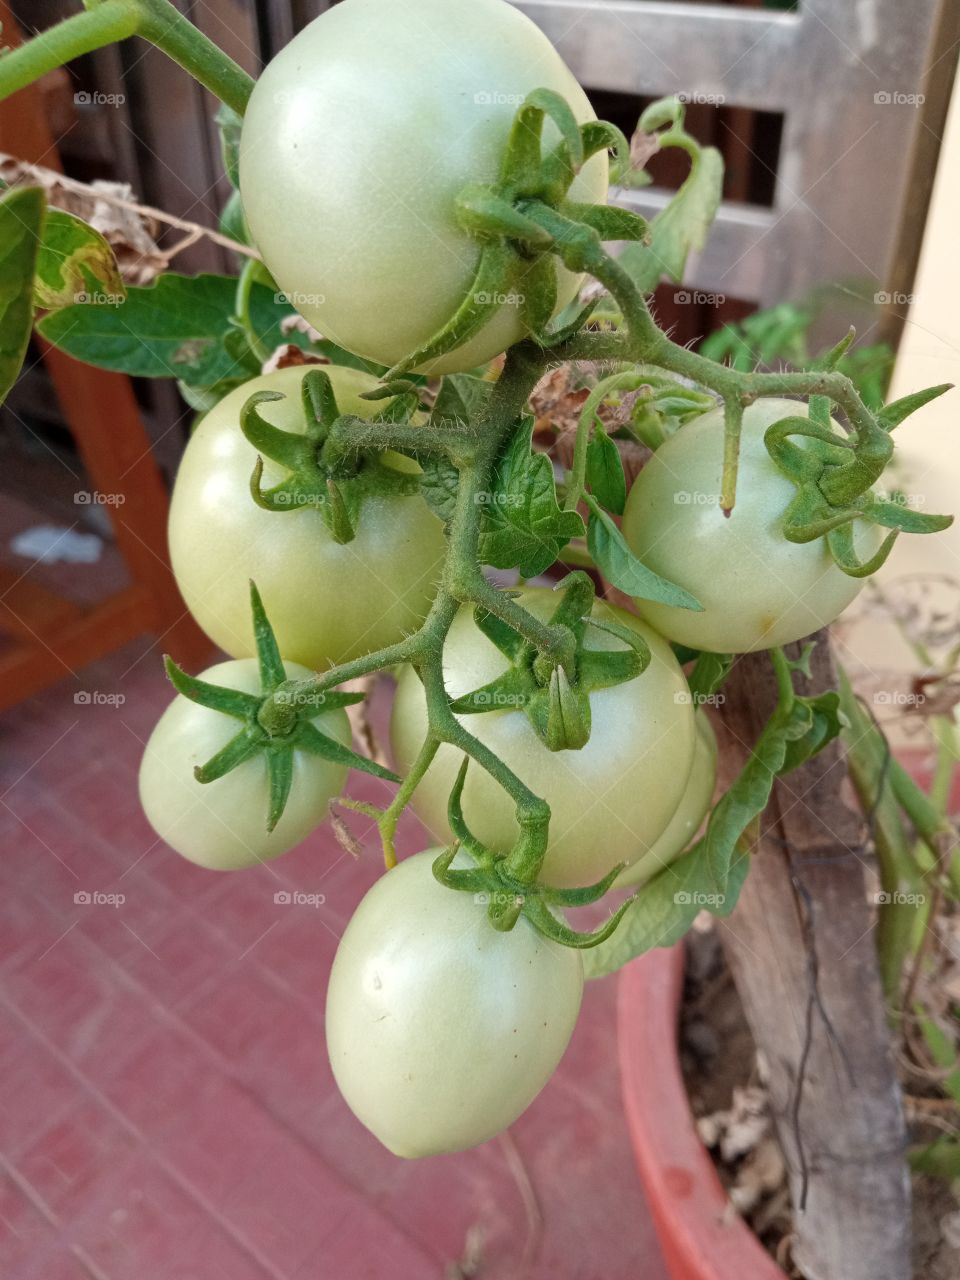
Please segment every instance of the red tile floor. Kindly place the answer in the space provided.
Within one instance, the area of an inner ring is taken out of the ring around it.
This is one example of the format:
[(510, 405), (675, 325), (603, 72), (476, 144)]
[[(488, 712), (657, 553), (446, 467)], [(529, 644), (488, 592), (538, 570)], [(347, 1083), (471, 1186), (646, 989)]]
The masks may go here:
[[(591, 985), (572, 1044), (553, 1081), (505, 1140), (462, 1155), (409, 1163), (390, 1156), (353, 1118), (336, 1092), (324, 1052), (323, 1007), (328, 967), (345, 921), (379, 868), (372, 839), (357, 862), (323, 832), (280, 861), (253, 871), (221, 875), (192, 867), (155, 840), (138, 808), (135, 780), (142, 743), (169, 695), (156, 652), (129, 646), (0, 719), (0, 1160), (0, 1276), (8, 1280), (456, 1280), (661, 1280), (664, 1272), (632, 1161), (619, 1097), (612, 981)], [(323, 907), (279, 905), (273, 895), (292, 889), (325, 896)], [(418, 834), (408, 825), (404, 846), (411, 851)]]

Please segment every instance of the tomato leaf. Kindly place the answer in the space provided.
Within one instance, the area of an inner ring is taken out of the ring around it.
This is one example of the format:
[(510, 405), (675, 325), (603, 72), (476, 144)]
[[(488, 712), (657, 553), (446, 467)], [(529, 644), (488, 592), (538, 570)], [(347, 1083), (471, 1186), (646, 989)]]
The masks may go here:
[(447, 459), (439, 455), (429, 455), (420, 459), (421, 474), (420, 479), (420, 489), (426, 501), (435, 514), (447, 525), (453, 516), (460, 481), (458, 469)]
[(456, 423), (471, 423), (486, 406), (493, 391), (493, 384), (475, 376), (467, 374), (456, 374), (444, 376), (435, 401), (431, 419), (438, 425), (452, 421)]
[[(169, 272), (147, 287), (130, 287), (122, 305), (107, 307), (77, 305), (65, 307), (46, 316), (37, 326), (44, 337), (66, 353), (89, 364), (134, 376), (174, 377), (191, 386), (212, 387), (233, 380), (241, 381), (259, 371), (247, 368), (242, 358), (247, 345), (231, 321), (234, 310), (236, 279), (214, 275), (184, 276)], [(251, 289), (250, 312), (253, 327), (268, 350), (286, 341), (308, 346), (307, 336), (296, 333), (283, 337), (279, 324), (293, 310), (262, 284)]]
[(940, 1134), (933, 1142), (910, 1153), (909, 1160), (911, 1168), (915, 1171), (952, 1180), (960, 1178), (960, 1143), (955, 1138)]
[(491, 492), (480, 496), (484, 499), (484, 525), (480, 541), (480, 557), (487, 564), (504, 569), (517, 567), (523, 577), (534, 577), (554, 563), (561, 549), (570, 539), (584, 535), (583, 521), (576, 512), (563, 511), (558, 504), (552, 463), (546, 455), (531, 450), (533, 420), (527, 417), (520, 424), (497, 467), (496, 480)]
[(697, 599), (683, 588), (661, 577), (647, 567), (633, 554), (613, 520), (593, 502), (587, 532), (588, 549), (596, 565), (612, 585), (632, 596), (694, 611), (702, 611), (702, 607)]
[(645, 293), (651, 293), (663, 276), (677, 282), (682, 280), (688, 256), (691, 251), (702, 249), (708, 232), (717, 212), (722, 194), (723, 162), (720, 152), (712, 147), (702, 148), (689, 139), (686, 148), (691, 152), (691, 167), (687, 178), (675, 196), (656, 216), (650, 224), (648, 233), (649, 243), (629, 243), (617, 260)]
[(24, 187), (11, 190), (0, 202), (0, 404), (5, 398), (21, 370), (33, 324), (33, 282), (45, 214), (45, 197), (41, 189)]
[(586, 468), (586, 482), (600, 505), (617, 515), (623, 515), (626, 498), (626, 481), (621, 457), (616, 445), (598, 422), (587, 447)]
[(240, 141), (243, 119), (236, 111), (224, 103), (220, 103), (214, 117), (219, 132), (222, 158), (226, 175), (234, 189), (239, 188), (239, 163)]
[(113, 251), (101, 233), (78, 217), (58, 209), (50, 209), (45, 219), (42, 240), (37, 260), (34, 293), (36, 305), (49, 311), (74, 304), (115, 305), (125, 299), (126, 291)]
[(718, 691), (726, 679), (734, 663), (735, 655), (700, 652), (696, 658), (694, 666), (688, 677), (688, 683), (693, 701), (699, 703), (712, 698)]
[(618, 969), (637, 956), (655, 948), (671, 946), (687, 933), (697, 915), (705, 909), (716, 915), (728, 915), (734, 908), (749, 866), (749, 856), (741, 853), (732, 867), (725, 891), (721, 893), (715, 885), (703, 849), (694, 849), (667, 866), (640, 890), (613, 934), (598, 946), (583, 953), (585, 977), (601, 977)]

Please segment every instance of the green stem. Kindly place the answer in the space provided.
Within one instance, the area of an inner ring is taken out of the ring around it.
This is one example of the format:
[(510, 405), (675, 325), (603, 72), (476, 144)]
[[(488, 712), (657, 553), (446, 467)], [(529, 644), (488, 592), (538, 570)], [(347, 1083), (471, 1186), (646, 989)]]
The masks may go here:
[(253, 86), (253, 79), (166, 0), (87, 0), (88, 10), (68, 18), (0, 57), (0, 101), (33, 83), (48, 72), (82, 55), (138, 34), (157, 46), (236, 112), (243, 114)]
[(601, 380), (593, 389), (585, 402), (578, 421), (572, 462), (564, 508), (569, 511), (575, 511), (582, 497), (585, 485), (588, 446), (596, 412), (607, 397), (616, 390), (635, 390), (645, 384), (645, 376), (639, 371), (631, 369), (615, 373)]
[(440, 745), (440, 739), (428, 732), (415, 761), (408, 772), (390, 804), (379, 818), (378, 824), (384, 856), (385, 866), (389, 869), (396, 865), (395, 835), (400, 817), (434, 758)]
[(259, 259), (246, 258), (238, 279), (235, 298), (235, 319), (242, 325), (249, 348), (257, 360), (263, 365), (269, 360), (271, 353), (261, 341), (252, 323), (250, 312), (250, 302), (252, 289), (260, 274), (262, 265)]

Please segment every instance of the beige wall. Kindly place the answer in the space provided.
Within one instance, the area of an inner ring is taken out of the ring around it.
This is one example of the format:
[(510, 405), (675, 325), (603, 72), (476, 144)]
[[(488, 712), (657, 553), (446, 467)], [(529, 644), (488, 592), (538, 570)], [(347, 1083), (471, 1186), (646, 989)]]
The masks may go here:
[[(945, 533), (921, 537), (902, 534), (877, 582), (890, 597), (919, 608), (925, 615), (933, 609), (951, 616), (960, 608), (960, 386), (909, 418), (897, 431), (897, 461), (887, 485), (900, 487), (924, 511), (953, 513), (959, 520)], [(890, 399), (942, 382), (960, 383), (960, 84), (953, 95), (916, 282), (908, 300), (893, 302), (908, 312)], [(867, 591), (837, 633), (841, 646), (850, 645), (844, 659), (887, 694), (892, 694), (897, 683), (892, 672), (916, 670), (918, 664), (879, 612), (869, 606)], [(882, 702), (877, 711), (885, 719), (894, 717), (895, 704)], [(957, 580), (957, 588), (929, 580), (931, 575)], [(923, 574), (928, 582), (922, 587), (915, 579)]]

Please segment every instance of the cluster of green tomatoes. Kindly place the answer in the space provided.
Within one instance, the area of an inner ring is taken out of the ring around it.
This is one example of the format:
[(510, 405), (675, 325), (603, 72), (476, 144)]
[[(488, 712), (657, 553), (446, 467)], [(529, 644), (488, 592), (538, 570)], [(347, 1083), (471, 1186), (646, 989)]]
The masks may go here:
[[(192, 862), (216, 870), (250, 867), (283, 854), (322, 823), (351, 766), (387, 774), (351, 751), (346, 695), (332, 692), (284, 708), (278, 689), (401, 640), (422, 624), (437, 590), (446, 550), (444, 528), (419, 491), (412, 459), (384, 452), (371, 474), (333, 470), (339, 526), (288, 483), (292, 468), (320, 448), (303, 390), (311, 365), (279, 369), (235, 390), (204, 415), (188, 444), (175, 485), (170, 521), (170, 554), (183, 597), (199, 625), (230, 657), (195, 679), (173, 669), (179, 693), (149, 738), (141, 769), (142, 805), (160, 837)], [(452, 216), (454, 200), (470, 182), (493, 181), (519, 102), (540, 86), (562, 94), (581, 123), (594, 118), (586, 97), (543, 34), (505, 0), (344, 0), (312, 23), (277, 56), (258, 81), (243, 123), (240, 190), (249, 233), (278, 285), (313, 327), (374, 367), (395, 366), (451, 320), (474, 276), (479, 248)], [(470, 730), (551, 808), (549, 842), (540, 879), (559, 889), (591, 885), (625, 862), (618, 884), (637, 886), (681, 853), (699, 829), (714, 794), (716, 743), (704, 711), (694, 705), (677, 652), (739, 653), (791, 642), (834, 620), (862, 585), (837, 567), (822, 541), (786, 542), (779, 525), (795, 491), (764, 448), (765, 428), (806, 406), (778, 400), (755, 402), (744, 414), (738, 502), (728, 519), (718, 506), (725, 426), (720, 406), (691, 421), (659, 448), (627, 496), (622, 525), (629, 547), (643, 563), (699, 600), (700, 611), (638, 601), (638, 615), (597, 600), (592, 613), (643, 638), (651, 659), (636, 678), (590, 692), (590, 738), (577, 750), (550, 751), (520, 706), (504, 705), (470, 718)], [(580, 953), (543, 936), (523, 917), (506, 933), (490, 928), (482, 895), (450, 892), (431, 874), (436, 848), (405, 858), (370, 889), (345, 930), (330, 978), (326, 1016), (328, 1048), (336, 1080), (354, 1113), (396, 1154), (418, 1156), (474, 1146), (509, 1126), (540, 1091), (560, 1061), (576, 1022), (584, 983)], [(442, 667), (450, 702), (497, 679), (508, 662), (465, 605), (446, 636)], [(509, 296), (463, 344), (417, 366), (430, 376), (480, 367), (526, 335), (522, 303)], [(464, 821), (487, 848), (507, 853), (518, 837), (513, 804), (489, 772), (471, 766), (460, 796)], [(427, 701), (415, 670), (398, 669), (389, 738), (398, 774), (409, 770), (427, 733)], [(442, 745), (412, 797), (415, 811), (440, 847), (452, 844), (447, 808), (463, 756)], [(339, 413), (370, 419), (382, 411), (377, 378), (360, 367), (323, 366)], [(588, 203), (606, 200), (608, 156), (601, 150), (576, 175), (573, 196)], [(558, 598), (547, 586), (524, 587), (518, 603), (545, 622)], [(575, 297), (582, 281), (556, 265), (556, 313)], [(624, 648), (614, 631), (588, 627), (587, 649)], [(869, 555), (877, 532), (866, 526), (855, 535)]]

